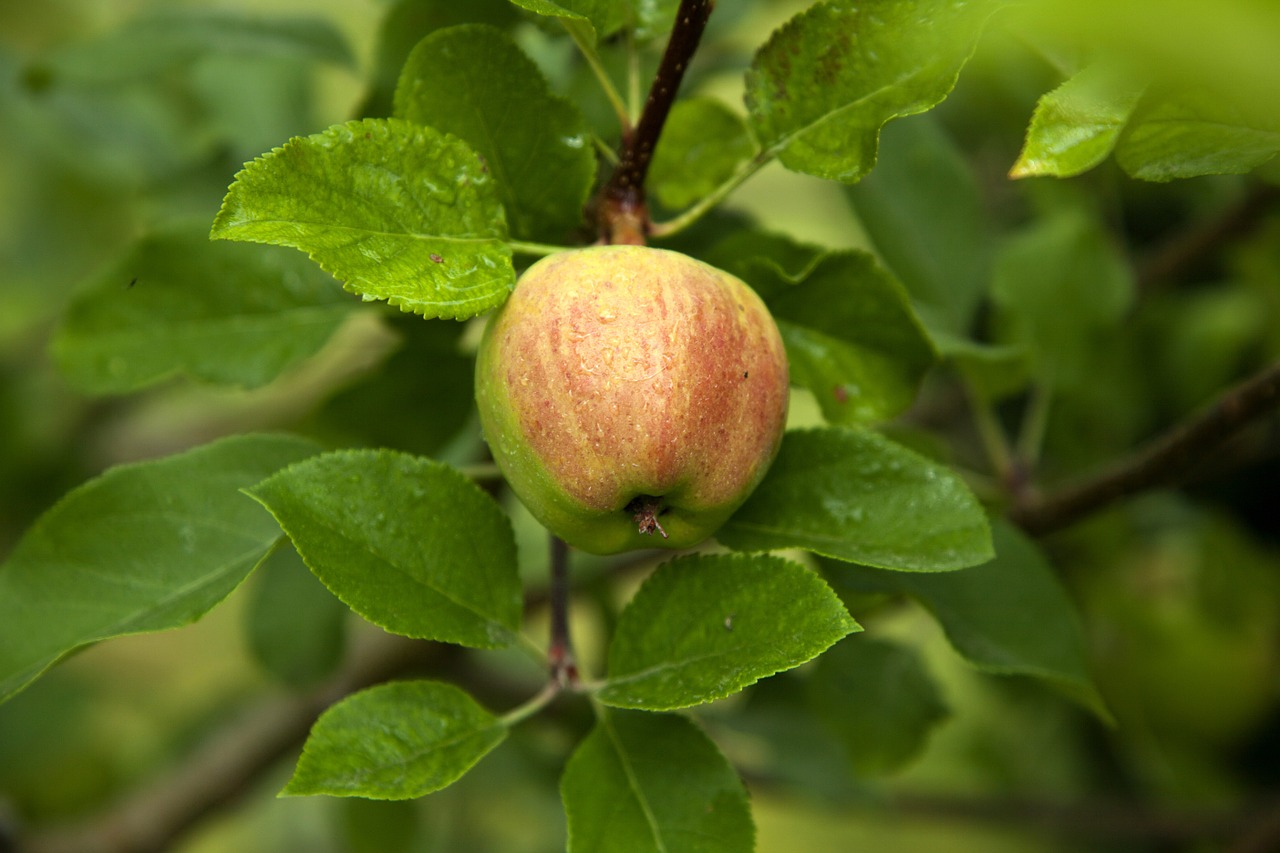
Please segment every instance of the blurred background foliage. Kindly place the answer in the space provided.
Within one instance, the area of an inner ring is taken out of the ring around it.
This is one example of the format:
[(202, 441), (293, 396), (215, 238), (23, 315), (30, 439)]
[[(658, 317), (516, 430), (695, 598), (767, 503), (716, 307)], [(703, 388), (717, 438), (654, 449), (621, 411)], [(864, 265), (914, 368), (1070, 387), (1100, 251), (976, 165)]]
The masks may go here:
[[(602, 140), (617, 137), (612, 113), (568, 41), (500, 0), (174, 2), (52, 0), (0, 4), (0, 533), (0, 555), (66, 490), (112, 464), (164, 454), (244, 429), (294, 429), (337, 446), (388, 446), (474, 464), (481, 442), (470, 408), (469, 354), (476, 328), (398, 316), (351, 301), (316, 354), (296, 354), (282, 377), (250, 390), (172, 376), (134, 393), (87, 394), (52, 356), (50, 342), (67, 331), (79, 292), (134, 286), (122, 259), (157, 231), (204, 233), (239, 166), (293, 136), (361, 115), (386, 115), (399, 66), (416, 40), (439, 27), (476, 19), (511, 29), (558, 89), (576, 100)], [(1110, 161), (1072, 180), (1008, 180), (1036, 101), (1101, 49), (1119, 50), (1156, 73), (1259, 108), (1280, 135), (1280, 7), (1269, 0), (1080, 2), (1028, 3), (991, 27), (948, 101), (930, 115), (893, 122), (884, 130), (877, 170), (852, 189), (769, 166), (675, 245), (698, 253), (751, 223), (810, 244), (874, 249), (906, 284), (945, 356), (915, 407), (893, 427), (898, 437), (972, 472), (975, 489), (993, 482), (965, 394), (985, 402), (1050, 487), (1123, 455), (1280, 356), (1280, 168), (1161, 184), (1135, 182)], [(1280, 788), (1280, 420), (1259, 421), (1201, 465), (1185, 489), (1143, 497), (1049, 538), (1045, 548), (1081, 610), (1098, 684), (1117, 724), (1110, 728), (1037, 684), (980, 673), (963, 664), (919, 605), (849, 590), (850, 610), (879, 638), (916, 650), (928, 674), (858, 689), (936, 690), (922, 706), (927, 743), (903, 746), (892, 773), (849, 754), (804, 698), (809, 669), (777, 677), (707, 713), (708, 728), (750, 783), (761, 851), (851, 850), (866, 844), (900, 851), (1199, 850), (1231, 814)], [(307, 573), (259, 575), (203, 622), (178, 632), (122, 639), (84, 651), (0, 709), (0, 823), (38, 828), (94, 811), (159, 774), (252, 704), (325, 677), (342, 649), (372, 630), (323, 596)], [(566, 752), (589, 723), (583, 707), (537, 718), (455, 787), (412, 803), (273, 798), (289, 773), (288, 757), (230, 810), (200, 825), (181, 851), (552, 851), (564, 847), (557, 781)], [(686, 90), (741, 105), (741, 72), (767, 34), (805, 2), (721, 3)], [(631, 589), (584, 562), (576, 629), (586, 656)], [(467, 653), (492, 695), (532, 689), (500, 654)], [(527, 578), (546, 571), (540, 529), (515, 508)], [(816, 404), (797, 391), (795, 422), (818, 418)], [(622, 78), (623, 49), (606, 43), (603, 58)], [(275, 21), (269, 38), (244, 22)]]

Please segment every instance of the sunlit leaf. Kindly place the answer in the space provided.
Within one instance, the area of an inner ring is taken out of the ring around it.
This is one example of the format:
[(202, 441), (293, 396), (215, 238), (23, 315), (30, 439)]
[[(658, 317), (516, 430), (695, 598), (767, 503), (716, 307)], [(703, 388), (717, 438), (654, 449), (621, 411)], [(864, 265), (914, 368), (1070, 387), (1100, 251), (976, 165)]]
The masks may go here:
[(623, 25), (622, 3), (611, 3), (607, 0), (560, 0), (556, 2), (549, 0), (510, 0), (515, 5), (542, 16), (556, 18), (568, 29), (592, 45), (598, 37), (607, 36)]
[(1069, 177), (1091, 169), (1109, 156), (1132, 113), (1144, 88), (1109, 64), (1095, 63), (1073, 76), (1056, 89), (1040, 98), (1029, 126), (1025, 145), (1010, 174), (1016, 178), (1043, 175)]
[(929, 110), (947, 96), (973, 49), (982, 26), (996, 2), (985, 0), (869, 0), (860, 3), (834, 2), (816, 4), (790, 20), (757, 52), (746, 79), (746, 99), (753, 129), (763, 147), (791, 169), (850, 184), (858, 180), (874, 166), (880, 129), (888, 120)]
[(369, 299), (384, 299), (404, 310), (431, 317), (468, 318), (503, 303), (515, 281), (505, 222), (496, 189), (481, 159), (465, 143), (449, 135), (399, 119), (372, 119), (337, 125), (312, 136), (298, 138), (247, 165), (232, 184), (212, 229), (213, 238), (287, 245), (302, 250), (351, 290)]
[(554, 0), (510, 0), (516, 5), (540, 15), (557, 18), (568, 27), (583, 27), (582, 31), (592, 43), (597, 36), (603, 38), (613, 35), (625, 27), (634, 31), (639, 38), (651, 38), (669, 28), (678, 0)]
[(1140, 104), (1116, 149), (1117, 162), (1129, 175), (1143, 180), (1162, 181), (1215, 174), (1240, 174), (1273, 160), (1280, 151), (1280, 118), (1271, 105), (1247, 105), (1210, 91), (1189, 89), (1154, 92)]

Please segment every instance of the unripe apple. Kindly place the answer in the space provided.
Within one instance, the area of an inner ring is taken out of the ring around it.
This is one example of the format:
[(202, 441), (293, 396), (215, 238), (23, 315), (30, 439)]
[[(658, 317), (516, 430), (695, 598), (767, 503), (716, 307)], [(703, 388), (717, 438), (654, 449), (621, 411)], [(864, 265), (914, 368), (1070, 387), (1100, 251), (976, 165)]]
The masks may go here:
[(571, 545), (600, 555), (647, 547), (687, 548), (709, 537), (757, 486), (777, 452), (785, 425), (788, 395), (788, 366), (778, 329), (763, 302), (744, 282), (680, 253), (641, 246), (611, 245), (562, 252), (533, 264), (519, 280), (513, 294), (487, 327), (477, 356), (476, 393), (483, 430), (497, 463), (516, 494), (540, 522)]

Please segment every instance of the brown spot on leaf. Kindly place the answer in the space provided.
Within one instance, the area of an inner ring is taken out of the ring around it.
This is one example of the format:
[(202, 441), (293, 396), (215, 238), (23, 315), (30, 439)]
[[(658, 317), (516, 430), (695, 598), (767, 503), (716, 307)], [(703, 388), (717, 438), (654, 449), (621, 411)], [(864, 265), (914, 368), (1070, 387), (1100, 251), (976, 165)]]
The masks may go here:
[(443, 257), (435, 253), (431, 253), (429, 256), (431, 261), (438, 264), (443, 263), (444, 261)]

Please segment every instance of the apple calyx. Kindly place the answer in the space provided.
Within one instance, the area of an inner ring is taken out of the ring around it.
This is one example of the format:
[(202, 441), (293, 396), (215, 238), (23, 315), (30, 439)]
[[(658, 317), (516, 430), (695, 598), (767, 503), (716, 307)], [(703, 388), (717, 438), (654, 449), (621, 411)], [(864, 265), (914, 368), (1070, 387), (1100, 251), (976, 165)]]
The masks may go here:
[(658, 516), (665, 512), (666, 508), (661, 498), (648, 495), (640, 495), (627, 504), (625, 510), (632, 514), (633, 521), (637, 524), (638, 532), (645, 535), (651, 535), (656, 531), (660, 533), (663, 539), (670, 538), (658, 520)]

